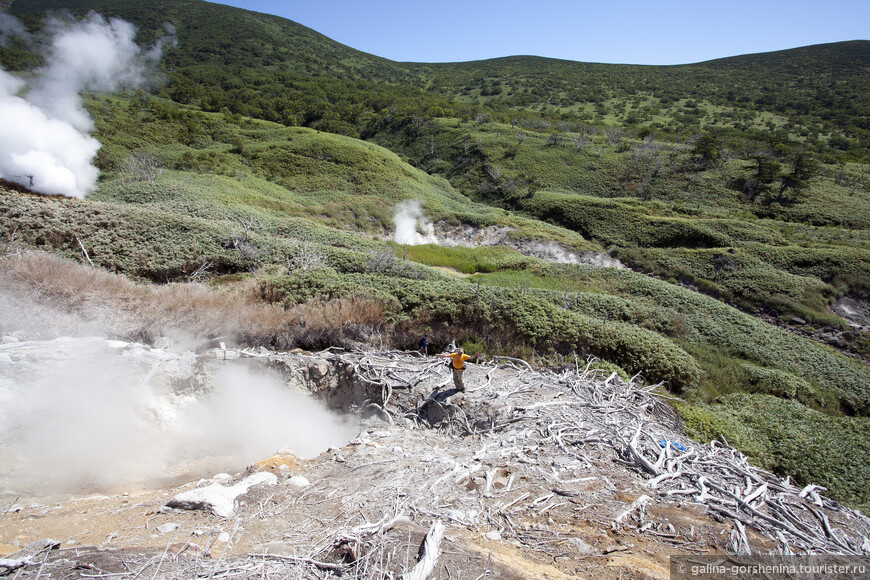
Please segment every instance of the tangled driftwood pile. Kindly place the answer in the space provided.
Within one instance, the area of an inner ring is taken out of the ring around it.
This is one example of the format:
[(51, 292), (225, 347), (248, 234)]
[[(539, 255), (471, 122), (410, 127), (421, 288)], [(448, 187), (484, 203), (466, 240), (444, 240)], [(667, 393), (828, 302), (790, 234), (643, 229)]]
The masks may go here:
[[(525, 361), (502, 358), (485, 367), (486, 382), (472, 390), (480, 393), (473, 406), (439, 403), (437, 395), (431, 395), (414, 409), (402, 408), (402, 416), (414, 420), (431, 415), (424, 410), (430, 402), (444, 409), (445, 427), (461, 434), (478, 434), (490, 431), (505, 431), (520, 420), (535, 426), (525, 442), (527, 448), (551, 447), (551, 457), (567, 456), (590, 468), (592, 463), (585, 453), (592, 447), (608, 449), (648, 478), (644, 484), (663, 501), (679, 497), (708, 506), (710, 512), (730, 518), (734, 525), (731, 547), (738, 554), (751, 553), (744, 525), (748, 525), (779, 544), (779, 553), (790, 554), (795, 550), (854, 555), (870, 555), (869, 518), (819, 494), (826, 489), (810, 484), (802, 488), (748, 463), (745, 455), (715, 440), (704, 446), (688, 439), (680, 430), (679, 420), (671, 408), (660, 400), (667, 397), (657, 392), (656, 385), (644, 387), (637, 384), (637, 377), (625, 383), (614, 373), (602, 381), (587, 366), (557, 372), (533, 370)], [(337, 357), (353, 365), (361, 378), (383, 388), (384, 408), (389, 408), (391, 394), (397, 389), (410, 389), (431, 376), (433, 366), (410, 365), (389, 355), (347, 354)], [(632, 510), (642, 514), (644, 505), (653, 500), (644, 494), (614, 521), (614, 527), (622, 524)], [(498, 423), (487, 410), (482, 414), (490, 424), (481, 426), (480, 416), (473, 410), (497, 401), (502, 402)], [(508, 366), (516, 371), (513, 377), (493, 383), (493, 373)], [(833, 528), (828, 513), (837, 515), (843, 525)], [(534, 393), (534, 403), (522, 395)], [(649, 529), (653, 524), (645, 523), (638, 530)]]
[[(274, 353), (261, 350), (211, 353), (219, 365), (234, 357), (279, 368), (291, 386), (310, 390), (334, 408), (364, 415), (363, 432), (347, 446), (335, 448), (308, 462), (277, 456), (234, 477), (236, 483), (255, 470), (269, 469), (278, 476), (278, 484), (255, 486), (237, 500), (233, 522), (209, 513), (174, 509), (166, 497), (115, 509), (125, 520), (126, 546), (107, 541), (98, 555), (81, 547), (41, 561), (39, 553), (26, 556), (46, 569), (91, 565), (92, 577), (166, 577), (419, 578), (617, 577), (627, 568), (636, 576), (668, 578), (668, 556), (677, 554), (816, 553), (870, 555), (870, 519), (825, 497), (817, 486), (800, 487), (751, 465), (740, 453), (718, 442), (705, 445), (687, 439), (660, 389), (643, 385), (639, 376), (626, 383), (615, 374), (603, 377), (582, 363), (560, 371), (536, 370), (523, 361), (503, 358), (470, 367), (465, 380), (468, 392), (456, 393), (444, 361), (412, 353), (324, 351), (315, 355)], [(153, 540), (135, 519), (135, 508), (149, 510), (145, 530), (171, 523), (172, 537)], [(166, 544), (164, 549), (134, 550), (137, 541)], [(22, 566), (21, 577), (36, 574), (36, 566)], [(178, 495), (197, 487), (191, 484), (173, 491)]]

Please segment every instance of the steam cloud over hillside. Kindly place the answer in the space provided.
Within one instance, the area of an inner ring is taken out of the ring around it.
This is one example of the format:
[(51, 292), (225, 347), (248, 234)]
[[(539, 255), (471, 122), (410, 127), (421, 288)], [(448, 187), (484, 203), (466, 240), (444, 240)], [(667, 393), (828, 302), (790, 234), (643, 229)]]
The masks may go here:
[[(93, 129), (93, 122), (82, 104), (81, 92), (106, 92), (141, 87), (146, 81), (146, 72), (160, 57), (162, 41), (149, 51), (142, 51), (134, 41), (136, 31), (132, 24), (119, 19), (107, 19), (92, 13), (87, 19), (77, 22), (51, 18), (46, 27), (51, 35), (51, 45), (47, 50), (45, 66), (37, 71), (33, 80), (26, 82), (0, 69), (0, 177), (20, 184), (36, 192), (82, 198), (95, 187), (99, 171), (92, 163), (101, 144), (87, 133)], [(6, 15), (0, 25), (0, 39), (25, 34), (22, 26)]]
[[(434, 232), (434, 225), (425, 218), (420, 202), (416, 200), (407, 200), (397, 205), (393, 219), (396, 228), (393, 240), (397, 243), (405, 245), (438, 244), (438, 240)], [(425, 233), (419, 233), (421, 228)]]
[(0, 46), (6, 46), (9, 39), (13, 36), (22, 36), (26, 35), (26, 30), (22, 24), (15, 18), (4, 13), (0, 12)]

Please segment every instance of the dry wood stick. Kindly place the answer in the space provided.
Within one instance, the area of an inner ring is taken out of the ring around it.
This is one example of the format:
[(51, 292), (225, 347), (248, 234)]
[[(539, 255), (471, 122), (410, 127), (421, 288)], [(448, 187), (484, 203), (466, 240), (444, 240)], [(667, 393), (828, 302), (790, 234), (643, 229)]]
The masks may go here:
[(418, 562), (410, 572), (401, 576), (402, 580), (426, 580), (431, 573), (435, 566), (440, 553), (440, 546), (445, 530), (444, 524), (440, 520), (435, 520), (429, 530), (421, 546)]
[[(711, 487), (724, 494), (735, 499), (738, 503), (738, 507), (746, 511), (752, 515), (778, 527), (807, 543), (810, 546), (818, 544), (820, 539), (809, 536), (797, 529), (789, 523), (772, 517), (761, 512), (752, 506), (743, 502), (743, 500), (734, 494), (711, 481), (707, 480)], [(820, 544), (824, 545), (826, 541), (822, 540)]]
[(310, 565), (322, 570), (340, 572), (344, 571), (347, 567), (346, 565), (336, 564), (318, 561), (310, 558), (269, 554), (249, 554), (249, 556), (259, 558), (293, 562)]
[(636, 462), (648, 472), (655, 476), (659, 475), (659, 471), (642, 454), (636, 447), (641, 433), (642, 424), (638, 424), (637, 432), (627, 446), (630, 454)]
[[(46, 551), (45, 557), (44, 557), (36, 576), (36, 580), (39, 580), (50, 553), (51, 549), (50, 546)], [(17, 573), (16, 576), (17, 578)]]
[(640, 516), (639, 518), (642, 523), (645, 504), (652, 499), (650, 496), (642, 495), (630, 504), (629, 508), (622, 512), (612, 523), (611, 528), (614, 532), (619, 529), (619, 527), (630, 514), (637, 509)]
[(530, 364), (526, 361), (518, 358), (509, 357), (505, 356), (497, 356), (493, 358), (493, 362), (497, 362), (503, 360), (518, 363), (524, 365), (528, 371), (534, 371)]
[(86, 249), (78, 237), (75, 233), (74, 236), (79, 245), (84, 256), (87, 260), (91, 267), (94, 267), (94, 263), (91, 260)]

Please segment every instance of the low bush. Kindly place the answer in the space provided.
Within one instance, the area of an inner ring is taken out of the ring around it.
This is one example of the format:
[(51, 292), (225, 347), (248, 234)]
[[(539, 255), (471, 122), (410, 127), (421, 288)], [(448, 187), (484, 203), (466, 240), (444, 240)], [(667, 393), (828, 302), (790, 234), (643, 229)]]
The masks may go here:
[[(592, 354), (613, 362), (633, 373), (642, 372), (652, 381), (667, 381), (677, 390), (696, 384), (701, 371), (685, 351), (666, 338), (652, 331), (629, 324), (603, 320), (557, 306), (562, 294), (543, 291), (531, 291), (520, 294), (503, 289), (490, 287), (476, 288), (463, 281), (446, 279), (420, 280), (369, 274), (339, 276), (327, 270), (309, 273), (302, 272), (259, 282), (260, 296), (265, 300), (289, 307), (315, 298), (328, 299), (354, 295), (365, 295), (395, 306), (387, 310), (387, 319), (396, 322), (409, 319), (418, 325), (444, 326), (474, 333), (499, 348), (518, 348), (522, 342), (543, 353), (576, 351)], [(515, 344), (506, 344), (503, 337), (514, 337)]]
[[(820, 387), (823, 392), (862, 415), (870, 414), (870, 369), (864, 364), (843, 355), (827, 347), (787, 332), (696, 292), (634, 272), (610, 269), (580, 269), (583, 278), (592, 279), (612, 293), (654, 308), (661, 308), (680, 316), (687, 325), (679, 344), (691, 351), (700, 362), (705, 351), (726, 354), (736, 360), (784, 370)], [(705, 369), (708, 374), (722, 373), (725, 367), (716, 362)], [(733, 388), (740, 389), (741, 381)]]
[(760, 309), (769, 312), (775, 312), (784, 317), (798, 316), (807, 320), (837, 325), (839, 321), (825, 309), (835, 293), (834, 288), (813, 276), (794, 274), (767, 263), (751, 253), (752, 248), (732, 248), (693, 249), (683, 248), (642, 248), (619, 251), (620, 258), (633, 267), (667, 278), (672, 278), (696, 287), (704, 293), (736, 306), (746, 311), (753, 312)]
[(662, 217), (649, 215), (649, 210), (628, 200), (603, 199), (567, 193), (538, 191), (533, 197), (523, 200), (520, 208), (541, 220), (550, 220), (579, 233), (588, 239), (596, 240), (602, 244), (624, 247), (721, 247), (731, 245), (731, 237), (694, 220), (678, 217)]
[(870, 292), (870, 247), (820, 247), (812, 248), (797, 246), (772, 247), (760, 244), (746, 245), (752, 253), (773, 266), (799, 276), (805, 276), (817, 278), (834, 286), (838, 294), (850, 294), (859, 296)]
[(806, 406), (818, 409), (822, 406), (824, 402), (817, 388), (801, 378), (778, 369), (747, 364), (742, 365), (747, 375), (747, 382), (750, 386), (749, 393), (765, 394), (788, 400), (796, 400)]

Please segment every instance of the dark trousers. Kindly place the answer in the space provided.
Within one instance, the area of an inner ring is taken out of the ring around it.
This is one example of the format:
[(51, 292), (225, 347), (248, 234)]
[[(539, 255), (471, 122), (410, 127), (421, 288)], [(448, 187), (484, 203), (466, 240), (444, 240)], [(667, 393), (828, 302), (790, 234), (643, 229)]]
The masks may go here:
[(463, 391), (465, 390), (463, 379), (463, 375), (464, 369), (460, 370), (452, 369), (452, 373), (453, 377), (454, 385), (458, 390)]

